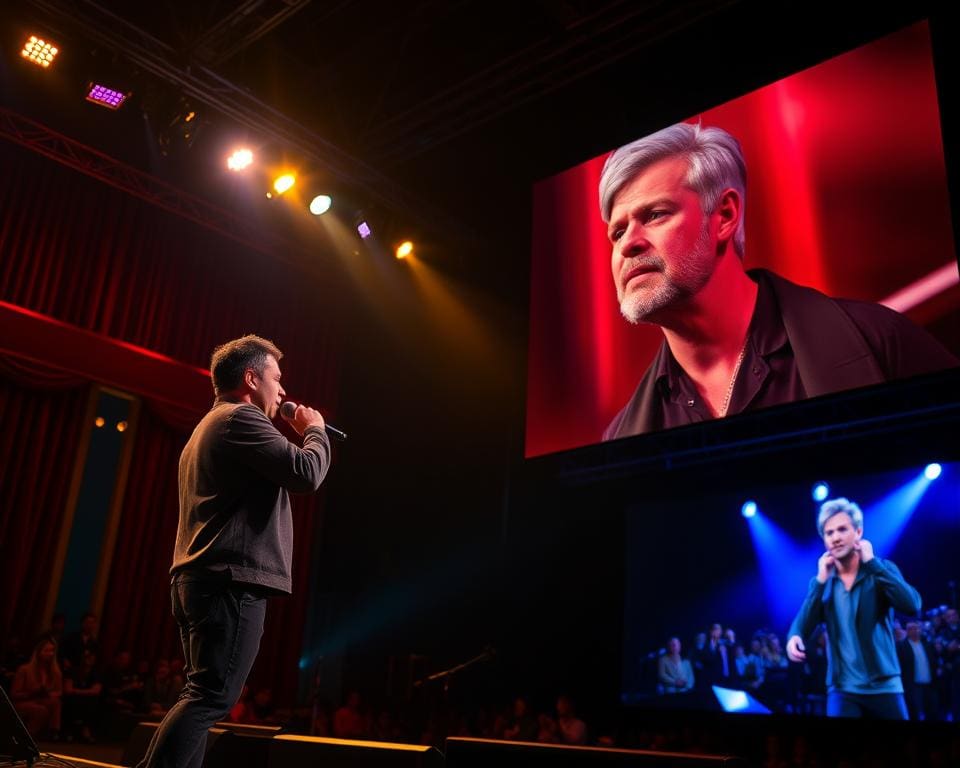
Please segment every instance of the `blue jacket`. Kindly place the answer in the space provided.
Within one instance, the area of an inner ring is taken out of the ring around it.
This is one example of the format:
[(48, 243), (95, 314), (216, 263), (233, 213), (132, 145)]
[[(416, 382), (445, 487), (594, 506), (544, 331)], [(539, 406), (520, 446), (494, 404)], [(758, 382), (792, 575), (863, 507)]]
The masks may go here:
[[(873, 682), (901, 674), (893, 632), (893, 610), (912, 615), (920, 612), (921, 600), (918, 591), (907, 583), (894, 563), (875, 557), (865, 563), (861, 561), (853, 589), (860, 590), (855, 620), (856, 635), (869, 677)], [(811, 580), (806, 598), (791, 626), (788, 636), (798, 635), (806, 640), (820, 623), (826, 623), (829, 643), (827, 678), (828, 686), (839, 686), (839, 669), (835, 661), (839, 656), (839, 625), (837, 613), (832, 597), (835, 589), (844, 589), (843, 583), (834, 572), (823, 585), (815, 577)], [(875, 632), (876, 625), (881, 625), (885, 631)]]

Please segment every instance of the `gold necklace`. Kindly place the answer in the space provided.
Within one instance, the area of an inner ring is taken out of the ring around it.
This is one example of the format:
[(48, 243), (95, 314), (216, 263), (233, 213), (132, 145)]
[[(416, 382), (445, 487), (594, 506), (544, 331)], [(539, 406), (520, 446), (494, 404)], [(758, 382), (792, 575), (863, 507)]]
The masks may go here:
[(718, 413), (718, 418), (722, 418), (726, 415), (738, 373), (745, 357), (745, 353), (749, 337), (749, 333), (745, 338), (737, 359), (721, 408)]

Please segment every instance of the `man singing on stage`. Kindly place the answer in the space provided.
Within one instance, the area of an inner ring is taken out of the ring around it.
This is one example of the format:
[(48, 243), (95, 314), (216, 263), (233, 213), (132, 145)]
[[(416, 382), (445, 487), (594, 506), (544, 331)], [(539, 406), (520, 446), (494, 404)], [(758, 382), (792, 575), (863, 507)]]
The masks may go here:
[(905, 581), (895, 564), (874, 556), (872, 544), (863, 537), (863, 514), (858, 505), (842, 497), (823, 503), (818, 516), (817, 526), (827, 550), (819, 559), (817, 575), (811, 580), (807, 596), (788, 633), (787, 654), (793, 662), (805, 661), (804, 637), (809, 638), (816, 626), (825, 621), (829, 643), (827, 675), (827, 715), (834, 717), (865, 717), (891, 719), (908, 719), (893, 631), (893, 610), (914, 616), (921, 609), (920, 594)]
[(283, 353), (269, 341), (250, 334), (215, 348), (210, 365), (216, 399), (212, 408), (198, 424), (181, 455), (179, 466), (180, 515), (171, 574), (173, 612), (180, 629), (185, 659), (186, 684), (178, 700), (164, 718), (138, 768), (197, 768), (202, 764), (208, 728), (225, 717), (238, 698), (258, 652), (263, 629), (267, 597), (291, 593), (292, 519), (288, 492), (310, 493), (318, 489), (330, 465), (330, 447), (320, 412), (300, 405), (288, 421), (303, 438), (303, 448), (289, 442), (270, 421), (278, 414), (284, 392), (279, 365)]

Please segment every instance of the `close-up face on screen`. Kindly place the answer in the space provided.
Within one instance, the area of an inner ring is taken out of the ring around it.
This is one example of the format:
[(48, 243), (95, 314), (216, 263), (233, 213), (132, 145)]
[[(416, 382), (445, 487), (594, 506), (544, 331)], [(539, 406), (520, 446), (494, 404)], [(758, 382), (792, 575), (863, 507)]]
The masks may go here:
[(955, 609), (960, 549), (960, 464), (955, 462), (911, 467), (876, 474), (814, 478), (770, 486), (758, 486), (704, 500), (692, 497), (634, 506), (627, 510), (622, 699), (627, 704), (650, 708), (675, 708), (736, 713), (855, 717), (879, 716), (883, 713), (846, 709), (847, 698), (879, 706), (904, 707), (911, 720), (947, 721), (957, 717), (952, 671), (960, 652), (960, 623)]
[(529, 349), (525, 456), (531, 457), (710, 420), (951, 368), (960, 364), (960, 290), (929, 26), (921, 22), (701, 113), (681, 119), (534, 186)]

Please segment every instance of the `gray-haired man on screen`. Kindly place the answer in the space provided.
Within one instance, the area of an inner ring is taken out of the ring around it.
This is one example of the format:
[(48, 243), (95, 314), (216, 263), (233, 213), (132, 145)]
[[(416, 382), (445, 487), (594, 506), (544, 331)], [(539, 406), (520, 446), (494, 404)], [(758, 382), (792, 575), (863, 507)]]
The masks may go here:
[(608, 157), (600, 181), (600, 208), (612, 249), (612, 270), (621, 312), (630, 323), (652, 323), (661, 327), (665, 341), (629, 401), (604, 432), (605, 440), (662, 429), (960, 365), (960, 361), (924, 331), (899, 314), (881, 305), (833, 298), (786, 280), (766, 270), (744, 270), (745, 240), (746, 166), (738, 141), (723, 129), (680, 123), (620, 148)]

